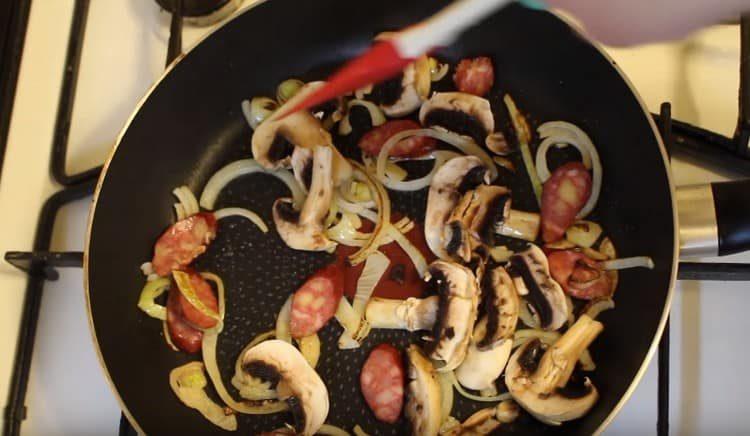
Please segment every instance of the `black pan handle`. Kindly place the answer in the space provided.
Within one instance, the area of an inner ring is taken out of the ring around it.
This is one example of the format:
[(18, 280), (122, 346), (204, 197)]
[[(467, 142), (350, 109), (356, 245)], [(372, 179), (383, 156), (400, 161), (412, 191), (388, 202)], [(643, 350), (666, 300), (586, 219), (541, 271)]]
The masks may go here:
[(680, 227), (681, 256), (723, 256), (750, 250), (750, 179), (745, 180), (681, 187), (677, 189), (677, 203)]
[(741, 17), (740, 24), (740, 76), (739, 99), (739, 109), (738, 120), (734, 141), (737, 148), (737, 152), (742, 156), (750, 156), (750, 14), (746, 14)]

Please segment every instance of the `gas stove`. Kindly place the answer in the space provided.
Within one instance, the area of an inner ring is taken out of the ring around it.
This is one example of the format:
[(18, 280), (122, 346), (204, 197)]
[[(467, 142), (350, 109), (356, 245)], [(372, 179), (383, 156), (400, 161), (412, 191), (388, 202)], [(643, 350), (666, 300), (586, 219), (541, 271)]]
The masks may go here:
[[(0, 265), (0, 282), (6, 302), (0, 307), (0, 324), (4, 332), (0, 346), (0, 394), (8, 398), (3, 421), (5, 434), (131, 434), (101, 370), (88, 328), (81, 274), (80, 265), (91, 194), (98, 171), (118, 132), (142, 96), (163, 72), (165, 60), (177, 57), (183, 44), (187, 48), (254, 0), (182, 1), (175, 16), (161, 8), (174, 9), (173, 1), (118, 0), (94, 2), (89, 0), (19, 1), (10, 7), (0, 6), (0, 19), (9, 23), (2, 51), (0, 78), (0, 151), (3, 155), (0, 196), (0, 251), (25, 250), (5, 255), (10, 263)], [(698, 434), (714, 432), (739, 433), (750, 426), (745, 397), (750, 381), (740, 376), (748, 353), (744, 347), (745, 332), (750, 331), (750, 319), (744, 314), (750, 298), (745, 291), (750, 254), (720, 259), (692, 259), (682, 264), (671, 315), (671, 324), (658, 353), (631, 398), (605, 433), (611, 434)], [(677, 186), (750, 176), (745, 129), (732, 141), (738, 117), (736, 102), (740, 68), (740, 25), (715, 26), (681, 41), (626, 49), (606, 49), (632, 81), (656, 117), (673, 152), (673, 174)]]

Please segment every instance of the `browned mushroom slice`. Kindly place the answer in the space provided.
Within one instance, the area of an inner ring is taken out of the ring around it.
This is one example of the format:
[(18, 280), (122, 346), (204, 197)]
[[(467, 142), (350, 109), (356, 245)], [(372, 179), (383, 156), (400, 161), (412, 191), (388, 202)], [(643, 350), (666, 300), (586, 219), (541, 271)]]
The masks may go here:
[(583, 314), (570, 329), (558, 340), (548, 348), (538, 339), (527, 342), (516, 351), (511, 358), (506, 369), (505, 382), (513, 398), (525, 409), (542, 422), (554, 425), (581, 417), (588, 412), (598, 399), (598, 391), (587, 377), (572, 377), (578, 360), (581, 354), (599, 334), (603, 329), (602, 324)]
[(541, 328), (545, 330), (557, 330), (564, 325), (567, 320), (568, 310), (568, 303), (561, 286), (551, 277), (546, 256), (540, 248), (530, 243), (526, 251), (511, 256), (509, 272), (511, 275), (518, 294), (524, 297), (529, 304), (534, 314), (538, 318)]
[(412, 434), (423, 436), (433, 436), (438, 434), (442, 420), (441, 397), (441, 392), (436, 372), (430, 360), (425, 357), (416, 345), (411, 344), (407, 352), (409, 363), (408, 375), (410, 380), (407, 386), (407, 400), (405, 408), (405, 414), (412, 424)]
[(455, 133), (472, 137), (476, 143), (480, 145), (484, 144), (487, 136), (493, 133), (495, 128), (495, 121), (489, 101), (483, 98), (462, 92), (445, 92), (443, 93), (436, 93), (422, 105), (419, 116), (421, 124), (425, 126), (439, 126)]
[(300, 352), (293, 345), (281, 340), (268, 340), (248, 349), (242, 357), (242, 369), (252, 376), (258, 378), (271, 381), (278, 393), (280, 399), (288, 404), (294, 418), (296, 434), (307, 435), (314, 435), (324, 423), (329, 411), (329, 401), (327, 388), (316, 372), (308, 363)]

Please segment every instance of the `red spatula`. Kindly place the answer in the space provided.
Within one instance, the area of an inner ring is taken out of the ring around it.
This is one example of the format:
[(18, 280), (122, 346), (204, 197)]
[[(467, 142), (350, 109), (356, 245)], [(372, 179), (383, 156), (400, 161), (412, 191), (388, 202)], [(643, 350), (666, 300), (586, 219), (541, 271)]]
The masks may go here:
[[(346, 64), (329, 78), (324, 86), (312, 93), (298, 104), (279, 115), (279, 119), (298, 111), (310, 108), (367, 85), (381, 82), (396, 75), (419, 56), (439, 47), (448, 45), (466, 29), (488, 15), (512, 2), (512, 0), (457, 0), (430, 18), (391, 35), (387, 40), (380, 41), (362, 55)], [(540, 7), (539, 3), (524, 1), (529, 6)]]

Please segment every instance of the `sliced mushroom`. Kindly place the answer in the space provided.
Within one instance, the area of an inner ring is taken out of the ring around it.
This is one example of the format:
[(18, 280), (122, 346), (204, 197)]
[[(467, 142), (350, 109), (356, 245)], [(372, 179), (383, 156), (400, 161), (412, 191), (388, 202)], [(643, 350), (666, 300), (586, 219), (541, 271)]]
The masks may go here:
[(287, 403), (293, 415), (297, 434), (312, 435), (323, 425), (328, 414), (329, 406), (329, 401), (327, 388), (316, 372), (307, 362), (301, 353), (293, 345), (281, 340), (267, 340), (247, 350), (242, 357), (242, 369), (254, 377), (270, 380), (274, 384), (279, 395), (279, 399)]
[(487, 136), (493, 133), (495, 128), (495, 121), (489, 101), (483, 98), (462, 92), (447, 92), (443, 93), (436, 93), (422, 105), (419, 115), (420, 122), (424, 126), (439, 126), (461, 135), (469, 136), (479, 145), (485, 144)]
[(313, 157), (313, 149), (300, 147), (295, 147), (291, 157), (291, 164), (294, 177), (300, 185), (306, 192), (309, 191), (312, 181)]
[(482, 282), (482, 302), (487, 320), (486, 334), (477, 342), (477, 346), (481, 351), (493, 347), (501, 342), (512, 338), (516, 329), (520, 308), (520, 301), (513, 281), (504, 267), (496, 267), (485, 278)]
[[(384, 113), (390, 117), (403, 117), (417, 110), (428, 97), (431, 85), (431, 73), (428, 56), (424, 55), (418, 58), (415, 62), (408, 65), (398, 76), (374, 86), (370, 93), (371, 97), (378, 103)], [(390, 32), (383, 32), (375, 37), (376, 41), (388, 39), (394, 34)]]
[(431, 264), (428, 271), (429, 285), (437, 292), (439, 299), (437, 317), (432, 333), (432, 340), (429, 344), (429, 357), (444, 365), (438, 371), (451, 371), (460, 365), (466, 355), (473, 327), (477, 317), (479, 293), (478, 287), (474, 274), (467, 268), (455, 263), (438, 260)]
[(514, 421), (518, 416), (519, 412), (519, 408), (515, 402), (511, 400), (507, 400), (498, 404), (496, 407), (481, 409), (473, 414), (462, 423), (450, 428), (447, 432), (443, 433), (444, 436), (470, 436), (491, 434), (503, 424), (508, 424)]
[(424, 299), (410, 298), (403, 300), (386, 299), (375, 297), (371, 298), (367, 305), (366, 312), (366, 318), (372, 328), (393, 329), (401, 329), (409, 331), (428, 330), (432, 329), (435, 323), (438, 310), (438, 296), (431, 296)]
[(540, 322), (540, 327), (545, 330), (557, 330), (565, 324), (568, 314), (568, 307), (565, 295), (561, 287), (551, 276), (547, 259), (543, 251), (535, 245), (529, 243), (529, 248), (523, 252), (511, 256), (510, 262), (511, 266), (509, 270), (518, 294), (523, 296)]
[(283, 241), (291, 248), (300, 250), (317, 251), (326, 250), (335, 246), (334, 242), (328, 239), (324, 232), (323, 220), (327, 214), (333, 197), (332, 166), (332, 150), (328, 147), (315, 147), (313, 154), (313, 165), (310, 190), (301, 211), (296, 211), (293, 206), (291, 198), (281, 198), (276, 200), (273, 206), (273, 218), (278, 232)]
[(541, 218), (538, 213), (527, 212), (509, 209), (507, 214), (502, 221), (498, 220), (495, 223), (495, 231), (501, 235), (521, 239), (532, 242), (536, 240), (540, 231)]
[(447, 260), (452, 259), (445, 248), (451, 243), (444, 239), (446, 224), (450, 215), (465, 193), (471, 190), (485, 181), (489, 182), (488, 177), (489, 173), (486, 168), (478, 158), (473, 156), (462, 156), (449, 160), (438, 170), (431, 182), (427, 203), (427, 207), (425, 215), (425, 235), (427, 244), (434, 254), (442, 259)]
[(333, 145), (331, 136), (323, 127), (320, 121), (308, 111), (300, 111), (279, 119), (279, 117), (313, 91), (322, 86), (325, 82), (311, 82), (306, 85), (255, 130), (252, 139), (252, 150), (254, 159), (266, 168), (273, 169), (289, 167), (295, 147), (300, 147), (312, 149), (319, 146), (324, 146), (332, 149), (334, 154), (333, 163), (333, 169), (334, 181), (337, 186), (351, 177), (351, 166), (348, 162)]
[(526, 410), (541, 421), (553, 425), (579, 418), (589, 411), (598, 399), (598, 392), (589, 379), (584, 377), (581, 384), (574, 386), (571, 382), (571, 377), (581, 354), (599, 334), (603, 329), (603, 325), (583, 314), (560, 339), (547, 349), (540, 340), (536, 339), (523, 345), (513, 354), (506, 369), (505, 382), (514, 399)]
[(505, 187), (481, 184), (476, 189), (466, 192), (448, 217), (444, 238), (447, 242), (445, 250), (449, 255), (454, 256), (466, 262), (470, 261), (473, 253), (476, 248), (485, 245), (494, 246), (495, 223), (504, 221), (504, 217), (510, 212), (510, 199), (509, 190)]
[(405, 410), (405, 414), (412, 424), (412, 434), (423, 436), (433, 436), (438, 434), (442, 420), (441, 397), (441, 392), (436, 372), (432, 364), (422, 353), (416, 345), (411, 344), (407, 352), (409, 363), (409, 382), (407, 386), (408, 395)]
[(483, 317), (476, 325), (473, 332), (473, 336), (466, 356), (462, 363), (455, 371), (455, 375), (459, 383), (467, 388), (477, 390), (489, 389), (494, 387), (494, 382), (501, 374), (507, 362), (511, 352), (513, 343), (512, 339), (505, 340), (498, 344), (496, 343), (493, 347), (480, 350), (477, 345), (485, 337), (487, 324), (487, 318)]

